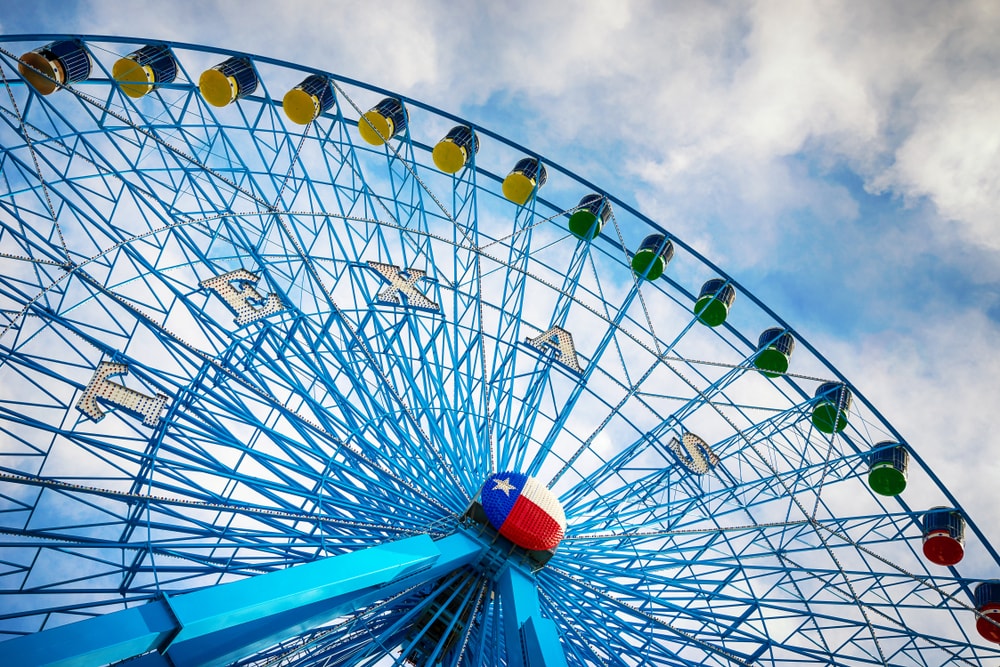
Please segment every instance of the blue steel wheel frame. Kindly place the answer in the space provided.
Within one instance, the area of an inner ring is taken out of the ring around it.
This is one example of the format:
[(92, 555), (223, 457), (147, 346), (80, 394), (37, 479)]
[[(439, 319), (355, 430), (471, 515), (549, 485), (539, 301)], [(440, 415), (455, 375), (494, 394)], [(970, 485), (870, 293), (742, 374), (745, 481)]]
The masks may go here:
[[(406, 97), (408, 128), (384, 146), (370, 146), (358, 137), (358, 116), (391, 92), (308, 67), (201, 46), (171, 43), (178, 76), (139, 99), (129, 98), (109, 74), (114, 61), (148, 43), (140, 39), (82, 36), (94, 64), (90, 78), (39, 96), (18, 74), (18, 56), (60, 37), (24, 35), (0, 39), (0, 626), (0, 653), (102, 622), (119, 637), (138, 616), (163, 627), (144, 649), (151, 664), (214, 664), (197, 652), (199, 641), (230, 641), (232, 628), (204, 621), (197, 640), (185, 614), (236, 615), (233, 587), (271, 595), (276, 582), (299, 576), (303, 599), (348, 569), (371, 587), (344, 588), (323, 618), (294, 601), (274, 614), (305, 614), (267, 646), (234, 643), (238, 665), (400, 664), (917, 665), (996, 665), (1000, 648), (977, 636), (973, 588), (1000, 573), (1000, 556), (913, 449), (907, 490), (895, 499), (877, 495), (866, 484), (869, 450), (877, 441), (907, 442), (852, 385), (801, 337), (789, 373), (768, 379), (753, 364), (757, 334), (770, 326), (793, 330), (732, 278), (661, 226), (608, 193), (614, 214), (594, 241), (581, 241), (566, 229), (577, 200), (602, 189), (486, 129)], [(566, 536), (553, 554), (523, 553), (476, 518), (476, 494), (491, 472), (518, 471), (548, 484), (566, 510)], [(954, 568), (931, 566), (921, 556), (922, 516), (937, 505), (955, 509), (967, 519), (966, 559)], [(206, 104), (196, 89), (199, 73), (232, 56), (249, 57), (261, 82), (254, 93), (220, 109)], [(279, 105), (285, 93), (312, 73), (329, 77), (337, 101), (306, 127), (290, 122)], [(435, 170), (430, 150), (455, 123), (472, 126), (483, 144), (466, 168), (451, 176)], [(827, 435), (813, 428), (814, 390), (825, 382), (844, 382), (854, 396), (845, 430)], [(550, 178), (523, 207), (503, 199), (500, 176), (526, 154), (542, 160)], [(740, 293), (724, 325), (706, 328), (692, 312), (698, 286), (720, 276)], [(654, 232), (670, 238), (678, 251), (662, 278), (644, 282), (629, 267), (633, 251)], [(379, 558), (406, 574), (378, 570)]]

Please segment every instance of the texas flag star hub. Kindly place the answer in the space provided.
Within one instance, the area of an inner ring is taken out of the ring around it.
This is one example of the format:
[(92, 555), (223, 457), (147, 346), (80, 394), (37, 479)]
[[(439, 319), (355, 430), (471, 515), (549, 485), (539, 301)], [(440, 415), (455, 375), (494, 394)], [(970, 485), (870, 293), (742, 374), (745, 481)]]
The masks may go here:
[(491, 525), (505, 537), (521, 547), (531, 550), (543, 550), (554, 549), (564, 537), (566, 524), (565, 514), (557, 498), (545, 485), (535, 479), (517, 472), (499, 472), (488, 477), (482, 489), (481, 498), (484, 511)]

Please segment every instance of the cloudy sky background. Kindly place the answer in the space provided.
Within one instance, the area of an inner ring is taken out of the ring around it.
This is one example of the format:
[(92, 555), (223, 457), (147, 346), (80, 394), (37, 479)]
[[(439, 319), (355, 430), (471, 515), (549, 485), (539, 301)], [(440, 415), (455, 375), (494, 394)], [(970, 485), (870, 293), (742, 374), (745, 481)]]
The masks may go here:
[(635, 205), (733, 275), (807, 338), (871, 400), (931, 465), (995, 544), (1000, 544), (1000, 520), (994, 487), (1000, 476), (1000, 437), (993, 426), (1000, 406), (1000, 265), (1000, 2), (671, 2), (617, 0), (569, 3), (544, 0), (457, 3), (440, 1), (324, 2), (197, 2), (179, 10), (174, 2), (80, 2), (0, 0), (0, 28), (5, 34), (62, 32), (136, 36), (216, 45), (315, 66), (399, 92), (469, 119), (521, 143)]

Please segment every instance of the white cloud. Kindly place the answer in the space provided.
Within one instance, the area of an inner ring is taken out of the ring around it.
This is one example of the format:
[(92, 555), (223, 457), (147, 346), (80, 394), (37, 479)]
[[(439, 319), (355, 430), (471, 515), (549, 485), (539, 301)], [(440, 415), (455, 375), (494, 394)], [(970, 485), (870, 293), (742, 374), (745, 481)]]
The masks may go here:
[(996, 250), (1000, 249), (1000, 238), (997, 234), (997, 211), (1000, 207), (1000, 129), (995, 115), (1000, 106), (1000, 80), (996, 80), (979, 82), (968, 90), (962, 90), (937, 102), (921, 118), (895, 155), (895, 164), (874, 178), (873, 186), (898, 191), (909, 197), (927, 196), (932, 199), (943, 217), (959, 224), (957, 231), (971, 241)]
[[(720, 188), (710, 194), (736, 208), (748, 207), (766, 217), (801, 206), (797, 198), (774, 191), (772, 184), (788, 178), (782, 159), (804, 152), (826, 168), (850, 167), (871, 189), (910, 199), (926, 197), (973, 242), (990, 243), (991, 212), (997, 208), (1000, 132), (992, 118), (1000, 93), (1000, 47), (994, 38), (1000, 16), (988, 3), (875, 4), (774, 2), (688, 8), (635, 3), (597, 3), (586, 11), (567, 13), (550, 5), (501, 13), (496, 8), (456, 19), (470, 30), (439, 33), (441, 61), (422, 87), (430, 96), (469, 104), (493, 98), (516, 99), (540, 150), (564, 153), (576, 142), (593, 145), (602, 160), (602, 145), (622, 145), (616, 163), (632, 164), (646, 187), (677, 195), (704, 181)], [(840, 197), (838, 192), (821, 193), (811, 189), (820, 209)], [(809, 189), (810, 175), (797, 174), (786, 187)], [(522, 123), (514, 122), (514, 135), (525, 134)], [(689, 198), (695, 207), (704, 207), (704, 199)]]
[[(952, 320), (936, 321), (923, 319), (910, 336), (900, 336), (897, 331), (887, 331), (851, 341), (838, 340), (832, 337), (817, 341), (828, 356), (838, 360), (842, 371), (855, 380), (862, 391), (903, 435), (990, 536), (997, 538), (997, 517), (987, 508), (993, 507), (995, 496), (993, 480), (1000, 479), (1000, 460), (995, 455), (1000, 444), (995, 434), (996, 377), (1000, 374), (1000, 358), (995, 353), (996, 341), (1000, 339), (1000, 326), (970, 308)], [(920, 498), (909, 499), (916, 509), (921, 509)]]

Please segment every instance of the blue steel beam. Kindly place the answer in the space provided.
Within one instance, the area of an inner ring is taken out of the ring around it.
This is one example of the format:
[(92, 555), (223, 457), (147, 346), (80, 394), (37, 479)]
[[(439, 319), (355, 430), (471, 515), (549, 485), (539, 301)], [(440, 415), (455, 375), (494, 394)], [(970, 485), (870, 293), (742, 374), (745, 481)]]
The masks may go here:
[(541, 615), (536, 581), (530, 574), (513, 564), (508, 564), (499, 577), (498, 586), (501, 597), (503, 623), (507, 649), (507, 664), (513, 667), (565, 667), (567, 663), (555, 623)]
[(422, 535), (246, 579), (187, 593), (0, 643), (0, 663), (8, 667), (76, 667), (104, 665), (154, 651), (165, 654), (175, 667), (225, 664), (326, 623), (340, 616), (444, 575), (475, 560), (484, 548), (483, 544), (459, 532), (436, 542)]

